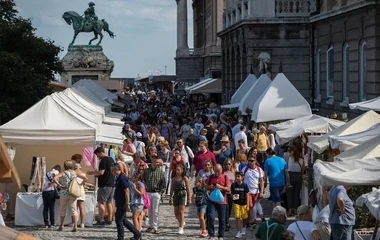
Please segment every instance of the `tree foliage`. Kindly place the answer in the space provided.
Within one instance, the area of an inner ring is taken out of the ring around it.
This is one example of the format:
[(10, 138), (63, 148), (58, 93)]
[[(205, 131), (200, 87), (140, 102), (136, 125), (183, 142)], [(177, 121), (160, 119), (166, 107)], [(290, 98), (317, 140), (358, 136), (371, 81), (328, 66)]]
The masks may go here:
[(62, 48), (55, 45), (53, 41), (44, 39), (35, 35), (35, 31), (29, 19), (24, 19), (18, 15), (14, 0), (1, 0), (0, 3), (0, 110), (0, 123), (5, 123), (18, 115), (47, 95), (51, 93), (51, 89), (49, 86), (49, 82), (54, 79), (54, 74), (62, 72), (62, 66), (58, 55)]

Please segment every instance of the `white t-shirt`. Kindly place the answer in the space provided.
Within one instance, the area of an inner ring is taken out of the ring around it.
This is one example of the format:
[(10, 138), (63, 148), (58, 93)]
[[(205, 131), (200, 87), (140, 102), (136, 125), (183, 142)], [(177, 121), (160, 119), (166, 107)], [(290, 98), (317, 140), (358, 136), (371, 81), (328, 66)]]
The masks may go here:
[(136, 149), (136, 153), (139, 152), (139, 153), (143, 153), (143, 148), (145, 148), (145, 143), (141, 141), (136, 141), (135, 140), (134, 145)]
[[(313, 222), (305, 221), (296, 221), (288, 226), (288, 230), (292, 232), (296, 235), (296, 238), (294, 239), (301, 240), (313, 240), (312, 233), (312, 232), (318, 230)], [(302, 230), (302, 234), (301, 232)]]
[(254, 194), (256, 194), (260, 192), (259, 185), (259, 178), (262, 177), (260, 178), (264, 177), (264, 173), (262, 169), (260, 167), (256, 166), (255, 169), (248, 169), (246, 172), (247, 167), (245, 167), (241, 170), (244, 174), (244, 183), (246, 183), (248, 187), (249, 191), (249, 193)]
[[(301, 172), (301, 167), (299, 166), (303, 166), (303, 163), (305, 167), (306, 165), (307, 167), (307, 162), (305, 160), (301, 159), (299, 159), (299, 163), (295, 162), (293, 158), (294, 157), (289, 156), (288, 165), (288, 171), (291, 172)], [(304, 161), (304, 164), (303, 162), (301, 161)]]
[(60, 171), (53, 169), (47, 173), (44, 177), (44, 180), (43, 191), (50, 191), (54, 190), (53, 180), (54, 176), (58, 175)]
[(329, 223), (330, 208), (328, 204), (326, 207), (321, 210), (315, 218), (314, 222), (317, 223)]

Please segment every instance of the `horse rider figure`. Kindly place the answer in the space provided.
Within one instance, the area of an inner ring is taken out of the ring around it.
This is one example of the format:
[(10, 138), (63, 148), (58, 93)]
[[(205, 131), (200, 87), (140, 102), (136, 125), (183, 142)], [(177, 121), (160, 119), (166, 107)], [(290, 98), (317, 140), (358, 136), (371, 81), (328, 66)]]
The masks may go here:
[(95, 13), (95, 7), (94, 9), (95, 3), (91, 2), (89, 3), (89, 7), (85, 10), (81, 28), (80, 28), (83, 32), (84, 27), (86, 23), (92, 23), (94, 21), (98, 20), (98, 18)]

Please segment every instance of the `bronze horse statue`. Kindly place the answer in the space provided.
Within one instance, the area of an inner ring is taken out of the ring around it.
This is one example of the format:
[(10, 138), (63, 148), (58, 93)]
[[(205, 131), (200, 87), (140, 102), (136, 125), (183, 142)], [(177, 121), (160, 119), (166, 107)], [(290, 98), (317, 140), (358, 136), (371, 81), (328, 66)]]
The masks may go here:
[(100, 41), (96, 44), (99, 45), (102, 41), (103, 37), (102, 30), (103, 30), (108, 33), (111, 38), (115, 37), (114, 33), (109, 29), (109, 24), (103, 19), (101, 20), (95, 19), (91, 22), (88, 22), (84, 23), (83, 28), (82, 27), (83, 18), (77, 12), (73, 11), (68, 11), (63, 14), (63, 18), (67, 23), (69, 25), (73, 24), (74, 34), (73, 40), (70, 44), (70, 46), (74, 44), (75, 41), (78, 34), (82, 32), (93, 32), (94, 34), (94, 38), (89, 41), (89, 46), (94, 40), (98, 39), (98, 34), (100, 37)]

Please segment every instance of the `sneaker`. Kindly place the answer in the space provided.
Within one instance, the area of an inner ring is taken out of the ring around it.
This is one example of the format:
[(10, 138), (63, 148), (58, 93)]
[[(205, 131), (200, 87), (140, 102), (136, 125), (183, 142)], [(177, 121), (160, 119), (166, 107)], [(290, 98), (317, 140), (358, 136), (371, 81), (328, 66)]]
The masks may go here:
[(237, 233), (235, 237), (236, 238), (242, 238), (242, 236), (243, 236), (241, 232), (240, 231), (238, 232)]
[(105, 225), (112, 225), (112, 221), (105, 220)]
[(144, 225), (147, 226), (149, 226), (149, 218), (146, 218), (144, 221)]
[(104, 221), (102, 222), (97, 221), (93, 226), (96, 227), (104, 227), (105, 226), (105, 222)]
[(85, 228), (85, 227), (84, 223), (81, 223), (80, 228)]
[(201, 231), (201, 236), (203, 237), (207, 237), (208, 235), (207, 231), (206, 230), (202, 230), (204, 231)]
[(246, 233), (246, 227), (243, 227), (240, 232), (242, 234), (240, 235), (245, 235)]
[(183, 235), (184, 234), (184, 230), (181, 226), (178, 231), (178, 234)]

